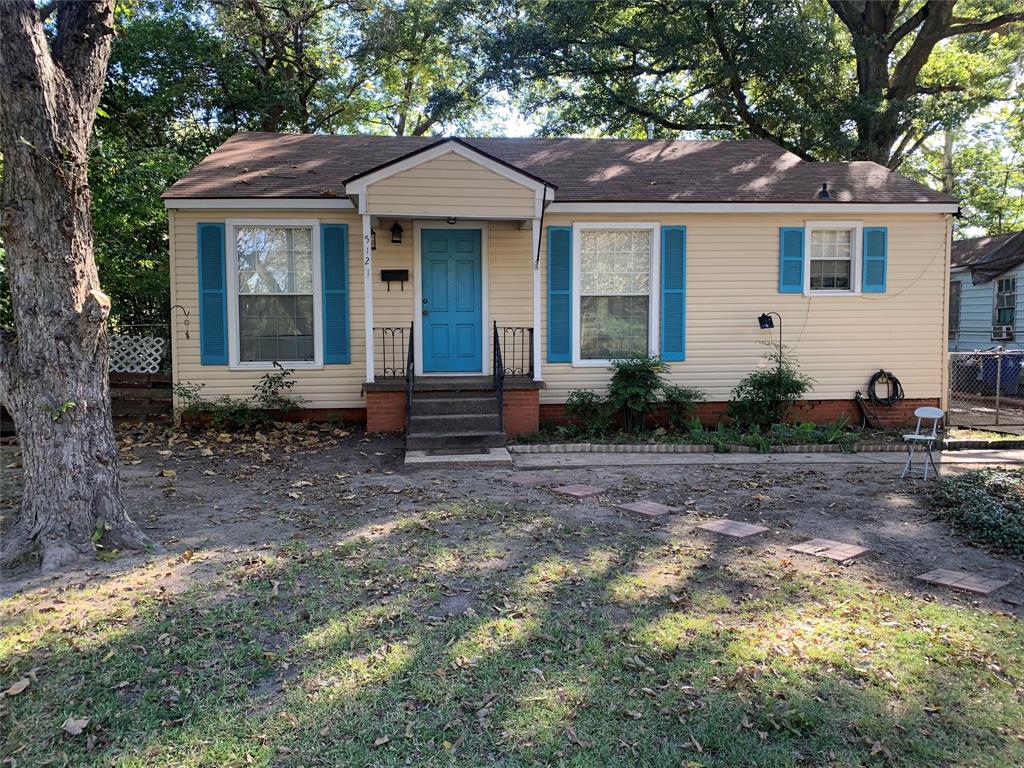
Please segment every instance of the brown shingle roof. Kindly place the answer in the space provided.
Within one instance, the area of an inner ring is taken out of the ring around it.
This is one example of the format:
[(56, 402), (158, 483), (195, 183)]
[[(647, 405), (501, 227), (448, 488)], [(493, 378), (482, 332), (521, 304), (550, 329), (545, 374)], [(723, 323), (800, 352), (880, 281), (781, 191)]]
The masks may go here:
[[(464, 143), (557, 186), (558, 202), (813, 202), (823, 183), (828, 183), (832, 202), (911, 203), (955, 203), (954, 199), (871, 162), (809, 163), (767, 141), (702, 141), (542, 138), (466, 138)], [(164, 193), (164, 198), (213, 198), (236, 197), (311, 198), (344, 197), (344, 180), (437, 142), (438, 138), (239, 133), (228, 140)]]
[(1024, 262), (1024, 230), (1012, 233), (959, 240), (953, 243), (951, 249), (951, 266), (956, 267), (970, 267), (972, 275), (972, 283), (977, 284), (984, 283)]

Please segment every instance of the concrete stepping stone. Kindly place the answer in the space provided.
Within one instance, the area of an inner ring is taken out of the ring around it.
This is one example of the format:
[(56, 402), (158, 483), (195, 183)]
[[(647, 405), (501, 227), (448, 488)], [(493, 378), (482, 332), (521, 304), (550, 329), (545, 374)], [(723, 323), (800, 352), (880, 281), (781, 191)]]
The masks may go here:
[(668, 506), (649, 500), (641, 500), (633, 502), (622, 504), (616, 507), (617, 510), (637, 514), (643, 517), (652, 518), (659, 517), (670, 513), (679, 511), (679, 508)]
[(869, 553), (870, 549), (862, 546), (821, 538), (816, 538), (788, 547), (788, 550), (819, 557), (830, 559), (841, 563), (848, 562)]
[(604, 493), (607, 489), (584, 484), (568, 484), (552, 488), (553, 492), (579, 499), (586, 499)]
[(914, 578), (931, 584), (969, 592), (980, 595), (986, 596), (1009, 583), (1009, 581), (989, 578), (966, 572), (939, 568), (917, 576)]
[(695, 526), (698, 528), (734, 538), (747, 538), (767, 532), (769, 529), (765, 527), (727, 519), (719, 519), (705, 522)]
[(552, 479), (538, 474), (528, 473), (517, 473), (509, 475), (507, 479), (514, 484), (530, 487), (540, 487), (551, 484)]

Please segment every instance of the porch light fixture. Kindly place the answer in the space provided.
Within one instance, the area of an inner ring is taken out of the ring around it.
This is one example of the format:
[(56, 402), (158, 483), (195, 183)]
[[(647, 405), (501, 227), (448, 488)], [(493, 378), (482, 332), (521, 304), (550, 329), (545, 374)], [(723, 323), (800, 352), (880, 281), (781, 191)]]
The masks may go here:
[(391, 235), (391, 242), (397, 244), (403, 243), (402, 242), (403, 227), (396, 221), (390, 229)]
[(455, 225), (457, 222), (457, 218), (455, 217), (448, 217), (445, 222), (449, 225)]

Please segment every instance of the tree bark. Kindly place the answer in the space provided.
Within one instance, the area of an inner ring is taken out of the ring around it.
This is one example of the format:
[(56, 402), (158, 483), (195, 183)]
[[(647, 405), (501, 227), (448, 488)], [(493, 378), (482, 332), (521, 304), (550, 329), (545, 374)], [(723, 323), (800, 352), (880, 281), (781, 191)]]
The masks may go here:
[(151, 544), (126, 512), (120, 492), (117, 449), (112, 426), (108, 376), (109, 354), (106, 327), (111, 302), (100, 289), (94, 256), (87, 171), (88, 144), (106, 72), (111, 44), (114, 0), (57, 0), (56, 33), (51, 49), (43, 29), (41, 17), (32, 0), (7, 0), (0, 16), (0, 144), (5, 166), (0, 228), (4, 241), (12, 298), (14, 333), (0, 334), (0, 398), (13, 416), (22, 451), (24, 488), (20, 513), (2, 538), (0, 565), (8, 566), (35, 553), (47, 571), (94, 552), (94, 540), (108, 548), (142, 548)]

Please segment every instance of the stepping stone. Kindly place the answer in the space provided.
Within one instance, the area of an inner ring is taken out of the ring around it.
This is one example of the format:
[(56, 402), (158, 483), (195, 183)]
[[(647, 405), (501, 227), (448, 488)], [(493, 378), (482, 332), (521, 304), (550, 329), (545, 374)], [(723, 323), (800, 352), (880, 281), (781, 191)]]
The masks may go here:
[(966, 572), (939, 568), (917, 576), (916, 579), (935, 585), (942, 586), (986, 596), (1009, 583), (1009, 581), (987, 578)]
[(768, 531), (769, 529), (765, 527), (727, 519), (719, 519), (705, 522), (696, 526), (698, 528), (734, 538), (746, 538), (763, 533)]
[(552, 479), (538, 474), (524, 473), (518, 473), (507, 476), (508, 481), (518, 485), (530, 487), (540, 487), (551, 483)]
[(615, 508), (618, 510), (633, 513), (649, 518), (658, 517), (670, 513), (678, 511), (679, 508), (667, 506), (650, 500), (641, 500), (620, 505)]
[(569, 484), (551, 489), (556, 493), (573, 497), (579, 499), (586, 499), (604, 493), (606, 489), (584, 484)]
[(822, 538), (816, 538), (799, 544), (788, 547), (789, 550), (819, 557), (830, 559), (841, 563), (850, 561), (866, 554), (872, 550), (865, 547)]

